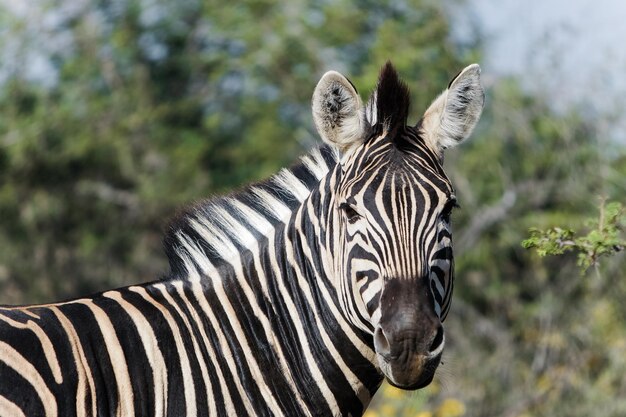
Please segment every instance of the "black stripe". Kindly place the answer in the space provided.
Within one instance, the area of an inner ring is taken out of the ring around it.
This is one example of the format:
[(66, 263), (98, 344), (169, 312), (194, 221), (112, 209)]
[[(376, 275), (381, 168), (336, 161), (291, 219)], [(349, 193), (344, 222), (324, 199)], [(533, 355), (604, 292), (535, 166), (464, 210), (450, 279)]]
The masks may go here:
[[(256, 415), (269, 415), (270, 412), (246, 362), (243, 348), (239, 341), (239, 336), (230, 324), (230, 320), (238, 320), (243, 325), (241, 317), (230, 317), (223, 307), (224, 301), (220, 299), (211, 285), (206, 285), (204, 289), (207, 301), (220, 324), (220, 329), (213, 329), (209, 322), (205, 322), (205, 331), (213, 333), (213, 347), (217, 355), (218, 366), (226, 373), (225, 377), (231, 397), (236, 408), (237, 415), (247, 415), (242, 399), (237, 390), (237, 385), (243, 385), (247, 397), (254, 406)], [(236, 369), (236, 380), (229, 376), (230, 372), (226, 359), (228, 353), (222, 351), (218, 338), (214, 331), (222, 333), (232, 353)], [(238, 297), (232, 293), (243, 292), (234, 278), (225, 287), (226, 294), (237, 313), (241, 313), (240, 307), (240, 301), (234, 300), (230, 297)], [(234, 275), (232, 268), (225, 263), (221, 268), (220, 273)]]
[[(430, 285), (432, 293), (435, 299), (435, 300), (440, 307), (442, 307), (443, 299), (438, 290), (436, 284), (434, 280), (430, 280)], [(440, 274), (444, 274), (443, 273), (438, 267), (434, 267), (430, 270), (435, 273), (441, 281)]]
[(433, 262), (435, 260), (448, 260), (452, 259), (453, 255), (452, 248), (448, 246), (440, 249), (433, 254), (432, 258)]
[[(45, 416), (43, 403), (32, 386), (20, 374), (0, 360), (0, 386), (0, 397), (3, 397), (19, 406), (26, 416)], [(0, 330), (0, 335), (4, 335)]]
[[(164, 361), (167, 366), (168, 391), (167, 392), (168, 401), (166, 407), (167, 415), (183, 415), (185, 411), (185, 398), (182, 381), (183, 377), (180, 364), (180, 356), (175, 348), (176, 344), (168, 323), (160, 310), (147, 301), (140, 295), (132, 291), (121, 291), (124, 300), (135, 306), (144, 316), (150, 325), (157, 338), (158, 346), (163, 356)], [(139, 341), (134, 340), (136, 344)]]
[[(76, 415), (76, 395), (78, 383), (78, 375), (70, 341), (61, 324), (56, 315), (47, 308), (37, 308), (33, 310), (40, 318), (38, 319), (28, 316), (27, 317), (39, 325), (48, 337), (54, 348), (58, 364), (60, 368), (63, 379), (62, 384), (58, 385), (54, 380), (49, 365), (41, 367), (37, 366), (36, 367), (57, 399), (58, 403), (59, 415)], [(50, 370), (49, 375), (47, 370)]]
[(86, 358), (93, 379), (98, 400), (97, 405), (97, 409), (98, 415), (110, 415), (114, 413), (118, 402), (118, 393), (116, 384), (110, 382), (116, 380), (110, 360), (105, 341), (92, 312), (87, 306), (80, 304), (66, 304), (59, 307), (60, 311), (65, 314), (76, 330)]
[(93, 299), (94, 304), (101, 308), (105, 311), (113, 326), (125, 356), (127, 366), (133, 393), (134, 408), (136, 415), (154, 415), (155, 411), (154, 407), (155, 401), (153, 387), (154, 381), (152, 371), (143, 345), (140, 341), (141, 339), (133, 321), (123, 308), (115, 301), (111, 299), (100, 296)]

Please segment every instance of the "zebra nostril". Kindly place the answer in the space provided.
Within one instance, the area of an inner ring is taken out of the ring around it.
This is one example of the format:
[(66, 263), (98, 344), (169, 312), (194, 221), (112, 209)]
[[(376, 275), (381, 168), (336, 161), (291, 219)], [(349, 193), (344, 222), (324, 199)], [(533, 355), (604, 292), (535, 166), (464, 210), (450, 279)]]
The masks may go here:
[(444, 333), (443, 326), (440, 325), (437, 330), (437, 332), (429, 348), (429, 352), (431, 353), (435, 351), (440, 347), (444, 340)]
[(391, 353), (390, 346), (389, 342), (382, 329), (379, 327), (375, 330), (374, 337), (374, 346), (377, 353), (384, 357), (388, 357)]

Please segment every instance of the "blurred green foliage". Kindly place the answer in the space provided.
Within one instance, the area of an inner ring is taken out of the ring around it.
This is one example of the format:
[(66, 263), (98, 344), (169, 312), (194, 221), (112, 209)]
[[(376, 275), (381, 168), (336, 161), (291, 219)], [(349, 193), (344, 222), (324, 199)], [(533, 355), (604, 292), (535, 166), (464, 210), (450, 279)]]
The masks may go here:
[[(467, 39), (461, 45), (452, 40), (450, 23), (443, 7), (462, 7), (452, 0), (442, 4), (433, 0), (241, 1), (236, 2), (143, 0), (90, 1), (44, 0), (35, 19), (0, 10), (0, 51), (5, 58), (0, 67), (0, 303), (50, 301), (157, 278), (168, 270), (160, 245), (163, 228), (176, 209), (190, 202), (266, 176), (285, 166), (317, 141), (310, 115), (310, 96), (320, 75), (332, 68), (349, 75), (364, 97), (373, 89), (379, 68), (390, 58), (413, 90), (413, 122), (456, 72), (471, 62), (481, 61), (480, 39)], [(576, 111), (553, 112), (550, 98), (528, 95), (515, 79), (498, 79), (483, 73), (488, 95), (483, 117), (470, 142), (446, 154), (446, 167), (463, 208), (454, 214), (457, 269), (455, 300), (446, 323), (448, 346), (435, 383), (418, 393), (405, 393), (383, 385), (367, 416), (626, 416), (626, 282), (624, 254), (606, 258), (599, 267), (601, 280), (581, 279), (573, 254), (543, 259), (519, 246), (531, 227), (580, 229), (595, 212), (598, 195), (624, 205), (626, 166), (625, 148), (602, 138), (595, 124)], [(35, 77), (28, 71), (33, 53), (50, 65), (44, 77)]]
[(591, 266), (597, 266), (600, 257), (613, 255), (623, 250), (626, 246), (626, 240), (620, 236), (624, 226), (625, 219), (624, 214), (625, 210), (622, 204), (614, 202), (606, 204), (602, 202), (598, 219), (588, 219), (587, 226), (591, 229), (585, 236), (575, 237), (575, 232), (571, 229), (564, 229), (560, 227), (553, 227), (547, 230), (542, 230), (535, 228), (530, 228), (530, 237), (522, 242), (522, 246), (527, 249), (535, 248), (539, 256), (554, 255), (561, 255), (569, 251), (574, 251), (578, 253), (578, 264), (584, 272)]

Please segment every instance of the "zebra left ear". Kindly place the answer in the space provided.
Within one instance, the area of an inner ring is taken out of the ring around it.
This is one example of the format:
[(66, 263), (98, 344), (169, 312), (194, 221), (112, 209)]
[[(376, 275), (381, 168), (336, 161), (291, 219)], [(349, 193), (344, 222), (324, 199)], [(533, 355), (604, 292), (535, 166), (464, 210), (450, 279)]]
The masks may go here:
[(321, 79), (315, 89), (312, 100), (312, 111), (315, 124), (318, 131), (324, 141), (334, 146), (344, 153), (354, 146), (359, 144), (363, 141), (364, 127), (364, 122), (362, 118), (362, 102), (355, 88), (347, 78), (335, 71), (328, 71)]
[(476, 64), (472, 64), (463, 70), (449, 83), (448, 87), (430, 106), (422, 118), (420, 127), (427, 145), (440, 154), (447, 148), (455, 146), (469, 137), (480, 117), (484, 103), (484, 92), (480, 80), (480, 67)]

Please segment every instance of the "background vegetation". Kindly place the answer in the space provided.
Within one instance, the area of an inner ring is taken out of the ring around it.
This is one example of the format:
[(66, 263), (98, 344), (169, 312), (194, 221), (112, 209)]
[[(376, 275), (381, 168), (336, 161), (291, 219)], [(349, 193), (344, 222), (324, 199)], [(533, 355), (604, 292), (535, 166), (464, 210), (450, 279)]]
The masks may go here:
[[(267, 176), (317, 142), (310, 115), (309, 99), (320, 74), (332, 68), (349, 74), (363, 95), (373, 89), (379, 67), (390, 58), (412, 87), (414, 120), (460, 68), (482, 57), (480, 37), (453, 42), (448, 15), (438, 2), (426, 0), (249, 1), (143, 0), (43, 0), (39, 15), (20, 18), (7, 10), (0, 10), (0, 207), (0, 303), (25, 303), (60, 299), (155, 278), (167, 270), (161, 247), (162, 229), (178, 207), (193, 200)], [(626, 416), (626, 262), (622, 254), (602, 259), (596, 274), (581, 273), (574, 254), (542, 258), (520, 246), (530, 227), (584, 229), (586, 218), (596, 218), (601, 198), (625, 204), (626, 153), (624, 147), (601, 136), (597, 126), (576, 110), (556, 113), (548, 99), (527, 94), (515, 79), (495, 79), (486, 74), (487, 105), (472, 141), (447, 156), (446, 164), (464, 208), (454, 214), (457, 268), (455, 301), (447, 321), (448, 348), (436, 382), (423, 391), (406, 394), (384, 384), (367, 416)], [(46, 70), (33, 77), (33, 54)]]

